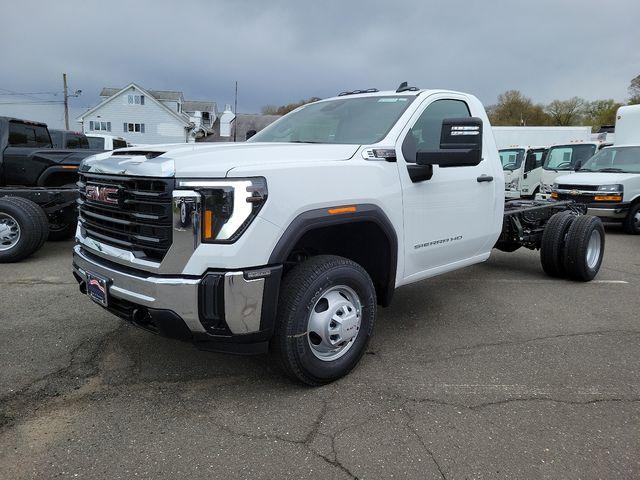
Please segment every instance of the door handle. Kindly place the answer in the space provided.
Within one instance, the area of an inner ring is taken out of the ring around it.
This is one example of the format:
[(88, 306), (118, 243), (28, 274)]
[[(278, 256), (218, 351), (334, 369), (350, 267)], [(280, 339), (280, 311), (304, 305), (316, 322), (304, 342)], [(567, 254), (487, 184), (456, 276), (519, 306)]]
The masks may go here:
[(477, 178), (477, 182), (481, 183), (482, 182), (491, 182), (493, 181), (493, 177), (492, 176), (482, 175), (478, 177)]

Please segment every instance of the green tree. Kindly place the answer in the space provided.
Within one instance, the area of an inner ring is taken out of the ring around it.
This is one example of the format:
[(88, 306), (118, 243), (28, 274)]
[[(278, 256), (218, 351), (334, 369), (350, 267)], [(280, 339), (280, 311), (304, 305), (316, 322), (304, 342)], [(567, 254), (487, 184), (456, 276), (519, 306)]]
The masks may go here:
[(580, 124), (584, 115), (585, 100), (579, 97), (573, 97), (567, 100), (554, 100), (544, 109), (551, 119), (552, 125), (563, 126), (577, 125)]
[(635, 104), (640, 104), (640, 75), (638, 75), (632, 79), (628, 88), (629, 93), (630, 97), (629, 102), (630, 105)]
[(312, 97), (308, 99), (303, 99), (298, 102), (280, 106), (272, 105), (267, 105), (261, 108), (261, 113), (265, 115), (284, 115), (290, 112), (303, 105), (320, 100), (320, 98), (316, 97)]
[(623, 105), (612, 99), (606, 99), (602, 100), (596, 100), (585, 104), (583, 123), (586, 125), (592, 125), (594, 132), (598, 130), (598, 128), (604, 125), (614, 125), (615, 123), (617, 109)]
[(532, 126), (545, 125), (549, 124), (550, 120), (544, 110), (542, 105), (534, 104), (530, 98), (526, 97), (518, 90), (509, 90), (499, 95), (497, 103), (487, 108), (488, 114), (492, 125), (499, 126), (506, 126), (523, 125)]

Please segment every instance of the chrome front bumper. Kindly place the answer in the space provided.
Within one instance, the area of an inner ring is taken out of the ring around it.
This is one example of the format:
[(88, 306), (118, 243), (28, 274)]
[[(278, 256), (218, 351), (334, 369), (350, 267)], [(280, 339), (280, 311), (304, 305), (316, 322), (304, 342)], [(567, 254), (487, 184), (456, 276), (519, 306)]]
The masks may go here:
[(616, 220), (623, 220), (627, 215), (628, 210), (628, 206), (617, 206), (613, 208), (609, 207), (605, 207), (595, 206), (592, 204), (588, 205), (587, 214), (604, 218)]
[[(203, 279), (195, 277), (155, 275), (142, 271), (122, 267), (85, 252), (81, 245), (75, 245), (73, 256), (73, 270), (80, 280), (86, 282), (88, 272), (96, 274), (109, 280), (109, 296), (146, 308), (171, 311), (180, 317), (193, 333), (206, 334), (207, 330), (200, 320), (199, 305), (200, 285)], [(261, 326), (263, 299), (265, 287), (265, 278), (245, 278), (245, 272), (239, 271), (222, 273), (224, 293), (224, 319), (232, 335), (242, 335), (258, 332)]]

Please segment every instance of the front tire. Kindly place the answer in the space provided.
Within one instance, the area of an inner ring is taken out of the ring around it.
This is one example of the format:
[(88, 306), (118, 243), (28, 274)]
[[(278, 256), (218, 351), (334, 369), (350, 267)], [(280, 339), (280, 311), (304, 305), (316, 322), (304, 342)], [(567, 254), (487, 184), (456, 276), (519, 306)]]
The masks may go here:
[(278, 307), (278, 316), (273, 343), (274, 351), (285, 373), (294, 379), (311, 386), (317, 386), (334, 381), (344, 376), (354, 368), (364, 353), (372, 334), (376, 313), (376, 294), (371, 278), (361, 266), (346, 258), (329, 255), (320, 255), (309, 259), (294, 267), (285, 277), (282, 284)]
[(632, 206), (627, 216), (623, 222), (623, 229), (625, 233), (639, 235), (640, 233), (640, 202), (639, 202)]

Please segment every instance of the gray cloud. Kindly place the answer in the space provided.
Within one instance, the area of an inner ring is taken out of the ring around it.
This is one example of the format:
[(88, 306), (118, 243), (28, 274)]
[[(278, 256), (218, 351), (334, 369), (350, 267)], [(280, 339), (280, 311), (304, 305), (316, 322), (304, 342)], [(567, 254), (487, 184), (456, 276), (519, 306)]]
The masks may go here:
[[(312, 96), (327, 97), (347, 88), (392, 88), (405, 79), (418, 86), (456, 89), (472, 92), (489, 105), (503, 90), (515, 88), (541, 102), (578, 95), (589, 99), (604, 98), (626, 99), (629, 80), (640, 72), (640, 35), (635, 21), (640, 17), (640, 3), (636, 0), (599, 1), (545, 0), (522, 2), (512, 0), (404, 1), (353, 0), (295, 1), (186, 1), (139, 0), (135, 2), (73, 0), (62, 2), (24, 0), (4, 3), (0, 20), (0, 88), (23, 92), (61, 91), (61, 72), (68, 72), (72, 88), (83, 89), (82, 98), (72, 100), (73, 115), (96, 103), (102, 86), (122, 86), (133, 80), (150, 89), (180, 89), (191, 99), (212, 99), (221, 104), (233, 102), (234, 80), (239, 82), (239, 110), (252, 113), (265, 104), (281, 104)], [(0, 114), (23, 115), (61, 126), (62, 107), (58, 104), (45, 106), (0, 105)], [(0, 94), (0, 103), (28, 99)]]

